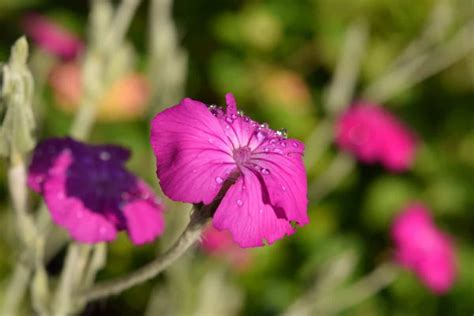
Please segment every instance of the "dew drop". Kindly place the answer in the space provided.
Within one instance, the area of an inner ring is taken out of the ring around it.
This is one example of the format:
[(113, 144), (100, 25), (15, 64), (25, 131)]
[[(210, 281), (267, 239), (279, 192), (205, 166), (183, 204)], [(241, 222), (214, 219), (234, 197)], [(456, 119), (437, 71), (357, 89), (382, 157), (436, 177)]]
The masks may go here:
[(296, 142), (294, 142), (292, 143), (293, 147), (298, 148), (298, 143)]
[(240, 199), (239, 198), (236, 202), (239, 207), (241, 207), (243, 205), (243, 201)]
[(259, 209), (259, 213), (262, 214), (263, 213), (263, 209)]
[(226, 129), (229, 129), (230, 127), (227, 123), (225, 126)]
[(284, 191), (286, 191), (286, 187), (284, 186), (283, 186), (280, 188)]
[(269, 126), (268, 123), (262, 123), (260, 126), (260, 128), (264, 129), (268, 129)]
[(280, 129), (275, 133), (279, 136), (286, 139), (287, 137), (287, 130), (284, 128)]
[(240, 109), (237, 113), (237, 115), (242, 117), (243, 115), (244, 117), (244, 112), (241, 110)]
[(267, 147), (265, 147), (264, 150), (265, 152), (269, 152), (269, 148)]
[(262, 168), (261, 170), (262, 174), (267, 175), (271, 174), (269, 173), (271, 172), (267, 169), (266, 168)]
[(208, 138), (208, 142), (212, 144), (214, 141), (212, 138)]
[(227, 116), (226, 115), (225, 121), (230, 124), (232, 124), (233, 123), (233, 119), (231, 117)]
[(110, 153), (104, 151), (99, 154), (100, 159), (104, 161), (108, 161), (111, 157)]
[(232, 114), (231, 117), (232, 121), (233, 120), (237, 119), (237, 114)]
[(263, 141), (267, 136), (267, 133), (265, 131), (261, 131), (261, 130), (257, 132), (256, 136), (259, 141)]
[(280, 144), (282, 147), (286, 147), (286, 143), (285, 142), (281, 142)]
[(221, 184), (223, 183), (223, 179), (222, 178), (218, 176), (218, 177), (215, 178), (216, 183)]

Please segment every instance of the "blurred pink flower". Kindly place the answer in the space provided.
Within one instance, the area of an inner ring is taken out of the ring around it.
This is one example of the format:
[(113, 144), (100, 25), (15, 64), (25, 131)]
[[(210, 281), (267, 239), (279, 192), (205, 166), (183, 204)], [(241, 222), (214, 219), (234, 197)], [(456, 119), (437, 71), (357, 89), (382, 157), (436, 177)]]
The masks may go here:
[[(96, 116), (99, 121), (112, 122), (132, 120), (138, 118), (144, 114), (150, 97), (150, 91), (148, 82), (143, 75), (136, 73), (128, 73), (111, 84), (102, 96), (99, 97)], [(67, 112), (74, 112), (79, 106), (82, 94), (81, 79), (81, 70), (79, 65), (74, 62), (69, 62), (56, 65), (52, 70), (49, 77), (49, 82), (53, 89), (54, 97), (57, 105), (63, 110)]]
[(94, 243), (114, 240), (118, 230), (126, 230), (130, 238), (134, 244), (142, 244), (152, 241), (163, 232), (164, 224), (162, 215), (163, 205), (155, 196), (152, 190), (142, 181), (126, 170), (124, 166), (130, 155), (129, 151), (119, 146), (107, 145), (89, 145), (81, 143), (69, 138), (54, 138), (41, 142), (35, 150), (32, 162), (29, 168), (28, 183), (33, 190), (42, 194), (54, 222), (67, 230), (73, 239), (86, 243)]
[(232, 239), (231, 234), (227, 231), (220, 231), (216, 229), (211, 225), (207, 227), (202, 236), (201, 247), (207, 254), (221, 258), (222, 258), (231, 264), (236, 270), (241, 271), (246, 270), (251, 262), (250, 253), (245, 249), (240, 248)]
[(340, 148), (352, 153), (359, 159), (364, 162), (369, 163), (379, 162), (388, 169), (394, 171), (402, 171), (409, 168), (414, 158), (416, 143), (413, 134), (393, 115), (381, 107), (365, 102), (357, 102), (343, 113), (337, 122), (336, 127), (336, 141)]
[(449, 290), (454, 282), (456, 271), (454, 248), (449, 237), (438, 229), (433, 222), (432, 218), (425, 206), (417, 203), (413, 203), (404, 209), (395, 220), (393, 224), (391, 233), (395, 244), (397, 253), (396, 257), (399, 262), (406, 267), (414, 271), (420, 278), (434, 293), (441, 294)]
[(222, 191), (226, 191), (213, 218), (213, 226), (219, 230), (229, 230), (234, 240), (242, 247), (264, 246), (264, 239), (270, 244), (295, 231), (289, 222), (294, 221), (301, 225), (308, 223), (307, 208), (307, 189), (306, 174), (302, 159), (304, 144), (294, 139), (286, 139), (286, 132), (270, 130), (266, 124), (259, 124), (238, 112), (233, 94), (226, 94), (227, 108), (226, 112), (215, 106), (208, 107), (203, 103), (187, 98), (180, 103), (156, 115), (152, 122), (151, 142), (157, 161), (157, 173), (164, 193), (173, 200), (185, 202), (210, 204)]
[(83, 50), (83, 42), (75, 35), (54, 22), (43, 16), (35, 13), (29, 13), (23, 19), (23, 28), (27, 36), (31, 38), (37, 45), (46, 51), (54, 55), (64, 59), (73, 59)]

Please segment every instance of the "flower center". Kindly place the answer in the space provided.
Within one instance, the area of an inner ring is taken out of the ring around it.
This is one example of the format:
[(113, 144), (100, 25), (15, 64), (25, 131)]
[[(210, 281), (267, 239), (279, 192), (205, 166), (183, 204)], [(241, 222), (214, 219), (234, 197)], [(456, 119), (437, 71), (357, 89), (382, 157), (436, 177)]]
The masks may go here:
[(235, 161), (238, 166), (242, 166), (246, 164), (249, 160), (251, 156), (251, 150), (249, 147), (245, 146), (246, 147), (241, 147), (234, 150), (233, 153), (233, 157)]

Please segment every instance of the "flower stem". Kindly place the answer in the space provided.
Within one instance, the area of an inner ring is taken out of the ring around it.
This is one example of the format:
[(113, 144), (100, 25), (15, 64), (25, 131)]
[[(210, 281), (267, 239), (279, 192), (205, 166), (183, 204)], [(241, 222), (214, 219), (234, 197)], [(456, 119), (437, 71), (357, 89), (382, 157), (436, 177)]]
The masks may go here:
[(16, 315), (18, 307), (26, 292), (31, 273), (31, 269), (27, 266), (19, 262), (15, 266), (12, 278), (9, 283), (5, 291), (5, 299), (2, 307), (0, 310), (0, 315)]
[(118, 294), (127, 289), (144, 282), (156, 276), (167, 268), (183, 255), (200, 237), (203, 228), (212, 213), (213, 206), (211, 205), (197, 209), (192, 213), (190, 222), (182, 234), (170, 249), (156, 259), (128, 275), (99, 283), (89, 289), (85, 289), (79, 293), (79, 300), (91, 301), (105, 297)]

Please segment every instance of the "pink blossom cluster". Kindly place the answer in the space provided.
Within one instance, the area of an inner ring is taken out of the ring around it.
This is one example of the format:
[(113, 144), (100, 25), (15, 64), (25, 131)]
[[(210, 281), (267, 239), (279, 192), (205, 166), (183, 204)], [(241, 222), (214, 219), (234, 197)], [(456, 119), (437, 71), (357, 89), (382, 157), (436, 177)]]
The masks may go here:
[(415, 150), (415, 139), (411, 131), (394, 116), (383, 108), (367, 102), (357, 102), (345, 111), (337, 121), (336, 128), (336, 142), (340, 148), (353, 154), (361, 161), (367, 163), (373, 163), (378, 162), (388, 169), (394, 171), (402, 171), (408, 169), (411, 165), (414, 158)]
[(428, 210), (424, 205), (417, 203), (409, 205), (398, 215), (393, 224), (391, 234), (396, 246), (396, 259), (404, 266), (414, 271), (425, 284), (435, 293), (440, 294), (444, 293), (450, 289), (455, 279), (456, 271), (454, 248), (449, 237), (437, 228)]

